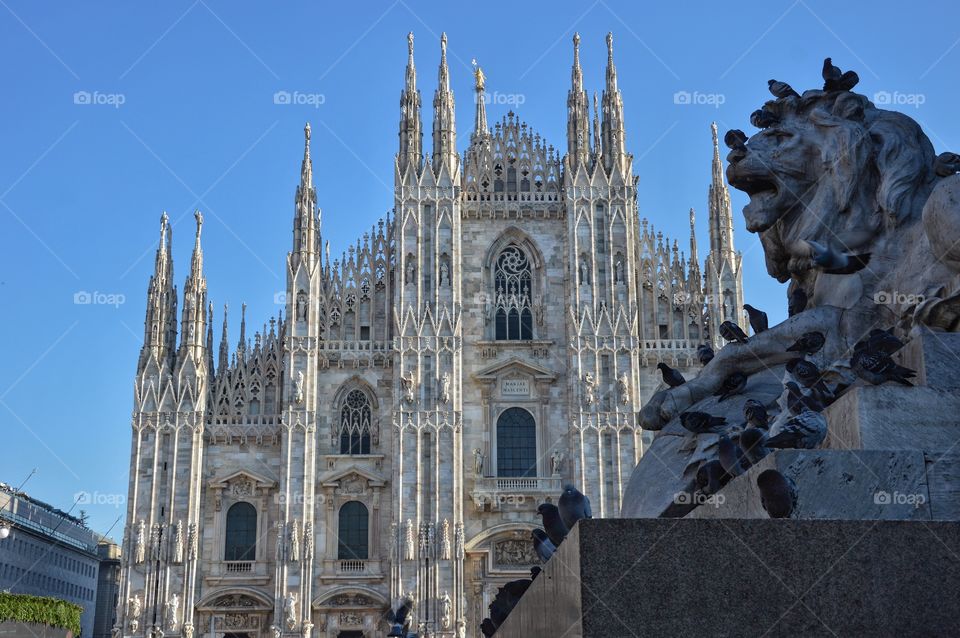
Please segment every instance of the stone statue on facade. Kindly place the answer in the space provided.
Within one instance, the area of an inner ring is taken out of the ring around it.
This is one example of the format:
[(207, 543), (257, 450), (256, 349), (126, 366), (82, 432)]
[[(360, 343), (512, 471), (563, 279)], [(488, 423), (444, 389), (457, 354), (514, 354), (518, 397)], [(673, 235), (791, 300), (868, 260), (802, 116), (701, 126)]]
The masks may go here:
[(304, 532), (304, 560), (312, 560), (314, 553), (314, 530), (312, 521), (308, 521), (305, 525)]
[(302, 370), (298, 370), (295, 377), (295, 401), (298, 405), (303, 403), (304, 399), (304, 375)]
[(138, 593), (128, 599), (127, 606), (128, 625), (132, 634), (137, 632), (139, 628), (140, 617), (142, 610), (142, 603)]
[(416, 283), (416, 264), (412, 258), (408, 257), (406, 266), (405, 275), (405, 283), (409, 285)]
[(196, 522), (190, 522), (188, 525), (188, 531), (187, 552), (188, 558), (195, 559), (197, 555), (197, 547), (198, 543), (197, 526)]
[(185, 622), (182, 626), (182, 634), (183, 638), (193, 638), (195, 630), (195, 628), (193, 624), (189, 622)]
[(596, 401), (596, 383), (592, 374), (588, 373), (585, 373), (582, 378), (584, 403), (588, 406), (592, 406)]
[(452, 602), (448, 592), (444, 591), (440, 599), (440, 619), (442, 628), (447, 629), (451, 628), (452, 624)]
[(407, 560), (416, 560), (416, 546), (413, 520), (409, 519), (405, 522), (404, 533), (404, 543), (405, 553), (404, 558)]
[(180, 600), (179, 595), (175, 593), (164, 603), (163, 612), (165, 630), (168, 632), (175, 632), (179, 625)]
[(295, 592), (288, 592), (284, 600), (284, 622), (287, 629), (293, 631), (297, 625), (297, 611), (296, 613), (297, 598)]
[(449, 560), (451, 557), (451, 548), (450, 527), (448, 519), (445, 518), (441, 524), (440, 554), (440, 558), (444, 560)]
[(182, 563), (184, 558), (184, 543), (183, 524), (182, 520), (178, 520), (175, 527), (173, 559), (175, 563)]
[(617, 385), (618, 399), (621, 405), (627, 405), (630, 400), (630, 387), (628, 375), (624, 372), (618, 377)]
[(485, 456), (481, 448), (475, 448), (473, 452), (475, 460), (475, 473), (477, 477), (483, 477), (484, 468)]
[(289, 558), (291, 562), (299, 562), (300, 546), (299, 521), (294, 520), (290, 526), (289, 551)]
[(272, 623), (269, 628), (269, 629), (273, 638), (281, 638), (283, 633), (282, 628)]
[(402, 388), (404, 399), (408, 404), (413, 404), (415, 401), (415, 374), (413, 370), (410, 370), (406, 376), (401, 375), (400, 380)]
[(565, 456), (564, 452), (556, 448), (551, 455), (551, 467), (552, 475), (557, 476), (561, 474), (564, 460), (565, 460)]
[(440, 390), (438, 398), (439, 402), (444, 405), (450, 403), (450, 389), (451, 379), (449, 373), (445, 372), (441, 375), (439, 382)]
[(445, 285), (449, 286), (451, 282), (450, 283), (449, 267), (446, 261), (441, 261), (439, 269), (438, 286), (443, 286)]

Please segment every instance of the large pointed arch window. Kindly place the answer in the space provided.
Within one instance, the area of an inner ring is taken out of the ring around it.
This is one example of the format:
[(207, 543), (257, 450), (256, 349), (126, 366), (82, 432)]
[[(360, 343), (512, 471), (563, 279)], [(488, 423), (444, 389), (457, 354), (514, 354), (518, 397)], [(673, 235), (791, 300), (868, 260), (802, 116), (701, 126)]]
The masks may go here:
[(535, 477), (537, 473), (536, 430), (534, 418), (530, 412), (522, 408), (512, 407), (504, 411), (498, 419), (496, 433), (497, 455), (497, 475), (501, 477)]
[(530, 263), (527, 254), (516, 244), (509, 244), (497, 258), (494, 269), (495, 335), (496, 340), (529, 340), (533, 338), (532, 331), (533, 318), (531, 297), (532, 279)]
[(348, 393), (342, 404), (340, 418), (340, 453), (353, 455), (370, 454), (371, 438), (371, 405), (367, 396), (361, 389), (354, 389)]

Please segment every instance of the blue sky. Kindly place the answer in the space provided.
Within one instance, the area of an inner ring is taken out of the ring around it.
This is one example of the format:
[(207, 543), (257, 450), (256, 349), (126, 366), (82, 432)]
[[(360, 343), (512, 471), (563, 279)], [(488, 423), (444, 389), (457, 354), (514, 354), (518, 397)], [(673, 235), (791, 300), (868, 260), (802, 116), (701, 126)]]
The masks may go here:
[[(284, 289), (284, 257), (290, 246), (293, 197), (298, 175), (304, 121), (312, 122), (314, 167), (324, 234), (337, 254), (392, 207), (392, 169), (408, 30), (416, 33), (416, 58), (428, 132), (441, 31), (447, 31), (461, 151), (473, 122), (471, 58), (484, 66), (488, 88), (505, 102), (487, 107), (492, 123), (512, 107), (555, 146), (564, 147), (566, 93), (570, 82), (571, 35), (578, 30), (587, 90), (602, 90), (606, 31), (613, 30), (629, 147), (635, 156), (641, 214), (686, 246), (688, 208), (697, 208), (702, 257), (706, 251), (706, 198), (711, 156), (709, 122), (749, 131), (748, 114), (768, 98), (766, 79), (783, 79), (801, 91), (818, 85), (823, 56), (860, 73), (863, 94), (883, 94), (921, 122), (938, 152), (960, 150), (956, 114), (960, 35), (960, 4), (945, 1), (920, 3), (795, 1), (662, 3), (560, 2), (415, 3), (410, 0), (346, 3), (185, 1), (66, 3), (0, 0), (0, 141), (0, 300), (0, 333), (6, 338), (0, 375), (0, 424), (5, 450), (0, 481), (18, 484), (36, 467), (28, 492), (67, 510), (81, 489), (95, 496), (88, 510), (93, 528), (105, 532), (124, 511), (129, 456), (133, 374), (142, 337), (145, 293), (163, 209), (174, 220), (175, 278), (182, 288), (192, 244), (194, 207), (205, 212), (204, 245), (209, 295), (217, 307), (230, 303), (234, 341), (242, 301), (254, 327), (277, 312), (273, 294)], [(746, 299), (780, 321), (785, 314), (784, 290), (766, 275), (759, 245), (744, 229), (738, 212), (747, 199), (734, 190), (737, 247), (744, 253)], [(301, 94), (301, 104), (274, 104), (277, 91)], [(101, 293), (94, 304), (74, 303), (80, 291)], [(686, 91), (693, 104), (676, 104), (674, 95)]]

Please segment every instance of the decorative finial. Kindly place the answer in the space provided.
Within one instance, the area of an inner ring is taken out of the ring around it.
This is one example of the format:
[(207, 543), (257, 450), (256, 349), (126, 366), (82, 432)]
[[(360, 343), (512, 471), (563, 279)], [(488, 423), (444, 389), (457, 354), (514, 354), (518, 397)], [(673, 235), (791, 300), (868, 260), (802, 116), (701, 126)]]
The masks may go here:
[(167, 212), (163, 211), (161, 215), (161, 233), (163, 233), (166, 229), (169, 224), (169, 218)]
[(719, 147), (718, 138), (718, 128), (716, 122), (711, 122), (711, 127), (713, 143), (715, 147)]
[(442, 56), (446, 56), (447, 40), (447, 36), (445, 32), (442, 32), (441, 37), (441, 52)]
[(305, 138), (308, 142), (311, 138), (311, 127), (308, 121), (305, 125), (304, 130)]
[(203, 216), (199, 209), (196, 209), (194, 215), (197, 224), (196, 235), (198, 239), (200, 237), (201, 229), (203, 222)]
[(408, 52), (411, 57), (413, 55), (414, 41), (414, 36), (413, 31), (409, 32), (407, 37), (408, 43)]
[(580, 36), (578, 32), (575, 32), (573, 36), (573, 43), (575, 48), (579, 48), (580, 40)]
[(613, 56), (613, 37), (612, 32), (608, 32), (606, 36), (606, 42), (608, 50), (608, 56), (611, 57)]

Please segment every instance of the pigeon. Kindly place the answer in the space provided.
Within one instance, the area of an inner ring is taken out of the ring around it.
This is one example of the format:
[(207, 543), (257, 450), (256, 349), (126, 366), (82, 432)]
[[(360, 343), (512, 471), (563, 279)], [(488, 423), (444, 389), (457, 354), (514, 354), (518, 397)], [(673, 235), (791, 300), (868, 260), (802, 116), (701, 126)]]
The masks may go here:
[(749, 461), (744, 464), (745, 459), (741, 458), (740, 451), (730, 438), (722, 434), (719, 439), (718, 444), (718, 458), (724, 470), (728, 477), (733, 478), (738, 476), (745, 472), (749, 465)]
[(867, 253), (853, 255), (842, 252), (816, 241), (808, 239), (799, 243), (806, 246), (806, 250), (815, 266), (827, 274), (852, 274), (864, 268), (869, 262), (871, 254)]
[(903, 341), (893, 335), (892, 328), (887, 330), (876, 329), (872, 329), (867, 337), (856, 343), (854, 347), (855, 351), (862, 348), (866, 348), (873, 352), (876, 352), (888, 355), (892, 355), (905, 345)]
[(797, 491), (795, 483), (777, 470), (769, 469), (761, 472), (756, 481), (761, 495), (761, 505), (771, 518), (789, 518), (797, 506)]
[(759, 109), (750, 114), (750, 121), (752, 125), (758, 128), (764, 129), (778, 124), (780, 120), (776, 115), (765, 109)]
[(761, 403), (753, 399), (747, 399), (744, 405), (743, 412), (746, 423), (750, 426), (755, 428), (766, 429), (769, 427), (769, 418), (765, 406)]
[(697, 356), (700, 363), (703, 366), (707, 365), (715, 356), (714, 350), (707, 344), (701, 344), (697, 349)]
[(531, 530), (531, 535), (535, 551), (543, 564), (547, 562), (556, 550), (556, 547), (549, 538), (544, 530), (538, 528)]
[(745, 430), (740, 434), (739, 441), (740, 448), (745, 458), (753, 465), (759, 463), (770, 451), (765, 444), (766, 433), (761, 429), (752, 427)]
[(748, 138), (744, 132), (738, 129), (730, 129), (724, 136), (724, 143), (728, 148), (732, 150), (744, 147)]
[(681, 425), (689, 431), (695, 434), (714, 432), (726, 425), (726, 419), (723, 417), (716, 417), (704, 412), (692, 411), (680, 414)]
[(483, 634), (486, 638), (490, 638), (494, 636), (498, 627), (494, 624), (490, 618), (485, 618), (482, 622), (480, 627)]
[(538, 566), (534, 566), (530, 568), (531, 577), (531, 581), (534, 581), (542, 572), (542, 568)]
[(730, 342), (735, 341), (741, 343), (747, 343), (747, 336), (741, 328), (736, 324), (730, 321), (723, 321), (719, 327), (719, 330), (721, 337)]
[(742, 392), (746, 387), (748, 376), (741, 372), (737, 371), (730, 374), (724, 379), (720, 388), (714, 394), (714, 396), (719, 396), (719, 403), (733, 396)]
[(558, 507), (561, 519), (568, 530), (572, 529), (577, 521), (584, 518), (592, 518), (592, 512), (589, 499), (574, 486), (570, 484), (566, 484), (558, 502)]
[(499, 588), (493, 602), (489, 605), (490, 619), (495, 626), (498, 627), (503, 624), (512, 610), (532, 583), (532, 579), (522, 579), (511, 581)]
[(842, 72), (840, 69), (832, 64), (832, 59), (828, 57), (824, 60), (822, 72), (822, 76), (824, 80), (824, 91), (848, 91), (855, 87), (859, 80), (859, 76), (853, 71)]
[(816, 387), (821, 393), (830, 394), (821, 377), (821, 373), (815, 364), (802, 358), (793, 358), (786, 365), (786, 370), (805, 388), (811, 388)]
[(681, 373), (662, 362), (657, 364), (658, 371), (660, 370), (663, 380), (669, 387), (673, 388), (685, 383), (685, 379)]
[(792, 88), (789, 84), (771, 78), (768, 82), (768, 89), (773, 96), (777, 98), (800, 97), (797, 91)]
[(568, 528), (564, 524), (557, 506), (550, 503), (543, 503), (537, 507), (538, 515), (542, 516), (543, 520), (544, 528), (549, 539), (555, 547), (559, 546), (565, 538), (568, 532)]
[(748, 313), (750, 325), (756, 335), (767, 330), (768, 328), (768, 319), (766, 313), (755, 308), (749, 304), (744, 304), (743, 308)]
[(851, 367), (857, 376), (874, 385), (880, 385), (888, 381), (894, 381), (903, 385), (914, 386), (908, 379), (916, 375), (915, 371), (895, 363), (889, 355), (871, 350), (867, 347), (863, 347), (855, 351), (851, 359)]
[(410, 596), (406, 596), (401, 599), (397, 600), (386, 613), (386, 619), (391, 625), (391, 630), (388, 636), (405, 638), (408, 634), (410, 621), (410, 615), (413, 609), (415, 602)]
[(796, 287), (793, 292), (791, 292), (788, 298), (788, 316), (791, 317), (801, 312), (806, 308), (808, 301), (808, 297), (806, 293), (802, 288)]
[(827, 433), (827, 423), (825, 417), (817, 411), (803, 410), (797, 415), (786, 421), (777, 434), (768, 438), (765, 444), (766, 448), (791, 448), (814, 449), (824, 441)]
[(702, 464), (697, 471), (695, 481), (699, 491), (706, 496), (714, 494), (723, 486), (726, 473), (722, 465), (719, 460), (712, 460)]
[(960, 171), (960, 155), (950, 152), (944, 152), (937, 156), (934, 162), (934, 169), (936, 174), (940, 177), (947, 177)]
[(786, 349), (787, 352), (797, 352), (802, 354), (811, 355), (821, 350), (824, 345), (826, 340), (822, 332), (808, 332), (801, 335), (796, 342)]
[(813, 394), (805, 394), (801, 388), (796, 383), (791, 381), (784, 385), (788, 392), (787, 399), (787, 406), (789, 411), (792, 415), (796, 415), (805, 410), (809, 410), (815, 412), (819, 412), (823, 410), (825, 406), (823, 402), (818, 397)]

